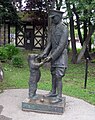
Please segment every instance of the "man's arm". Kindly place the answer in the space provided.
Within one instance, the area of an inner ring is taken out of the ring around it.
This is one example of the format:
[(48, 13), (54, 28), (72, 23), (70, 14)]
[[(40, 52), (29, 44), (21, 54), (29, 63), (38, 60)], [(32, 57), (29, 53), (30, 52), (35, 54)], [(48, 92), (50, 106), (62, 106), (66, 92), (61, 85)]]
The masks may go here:
[(51, 47), (51, 40), (50, 42), (51, 37), (51, 33), (49, 33), (48, 38), (48, 43), (45, 49), (42, 54), (39, 55), (38, 58), (46, 58), (50, 52), (51, 50), (52, 45)]
[(49, 42), (43, 53), (44, 56), (47, 57), (51, 50), (51, 42), (49, 40)]

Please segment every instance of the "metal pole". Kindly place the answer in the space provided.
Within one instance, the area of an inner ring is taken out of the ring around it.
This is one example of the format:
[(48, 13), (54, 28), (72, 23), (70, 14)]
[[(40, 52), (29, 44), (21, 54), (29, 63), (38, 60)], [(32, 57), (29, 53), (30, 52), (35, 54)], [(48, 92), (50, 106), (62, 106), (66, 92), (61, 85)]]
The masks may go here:
[(88, 69), (88, 62), (89, 58), (86, 58), (86, 62), (85, 71), (85, 80), (84, 85), (84, 89), (86, 89), (87, 81)]

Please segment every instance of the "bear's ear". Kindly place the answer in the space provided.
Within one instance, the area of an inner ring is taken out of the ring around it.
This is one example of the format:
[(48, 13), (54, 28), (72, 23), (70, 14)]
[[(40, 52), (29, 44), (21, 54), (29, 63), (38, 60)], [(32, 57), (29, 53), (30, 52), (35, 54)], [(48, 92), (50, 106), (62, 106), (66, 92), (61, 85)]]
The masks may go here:
[(4, 73), (1, 67), (0, 70), (0, 82), (2, 82), (4, 77)]

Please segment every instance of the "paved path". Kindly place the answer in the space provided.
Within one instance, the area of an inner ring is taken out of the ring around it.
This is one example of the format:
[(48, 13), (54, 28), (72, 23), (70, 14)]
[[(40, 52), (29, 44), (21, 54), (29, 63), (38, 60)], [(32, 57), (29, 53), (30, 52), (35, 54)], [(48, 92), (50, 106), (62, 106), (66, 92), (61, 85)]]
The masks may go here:
[[(1, 111), (0, 109), (1, 114), (0, 116), (2, 116), (7, 119), (0, 118), (0, 120), (12, 120), (10, 119), (15, 120), (95, 120), (95, 106), (89, 104), (82, 100), (67, 96), (65, 96), (66, 98), (66, 104), (65, 113), (64, 111), (63, 115), (44, 114), (40, 113), (30, 112), (25, 112), (21, 110), (21, 105), (22, 101), (26, 99), (28, 96), (28, 90), (26, 89), (12, 89), (4, 91), (4, 93), (0, 94), (0, 101)], [(44, 94), (48, 93), (46, 91), (38, 90), (38, 93), (40, 94)]]

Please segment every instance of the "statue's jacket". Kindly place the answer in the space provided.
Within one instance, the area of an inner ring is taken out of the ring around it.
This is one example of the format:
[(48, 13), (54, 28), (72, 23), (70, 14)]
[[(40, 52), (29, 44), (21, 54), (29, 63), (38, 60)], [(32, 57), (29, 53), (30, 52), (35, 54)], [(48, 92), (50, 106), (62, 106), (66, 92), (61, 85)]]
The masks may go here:
[(68, 57), (67, 53), (68, 41), (68, 30), (66, 26), (61, 22), (59, 24), (55, 26), (56, 25), (52, 25), (50, 31), (48, 38), (48, 44), (45, 50), (44, 49), (44, 54), (47, 54), (47, 56), (50, 52), (51, 50), (51, 55), (52, 59), (51, 63), (51, 67), (67, 67)]

